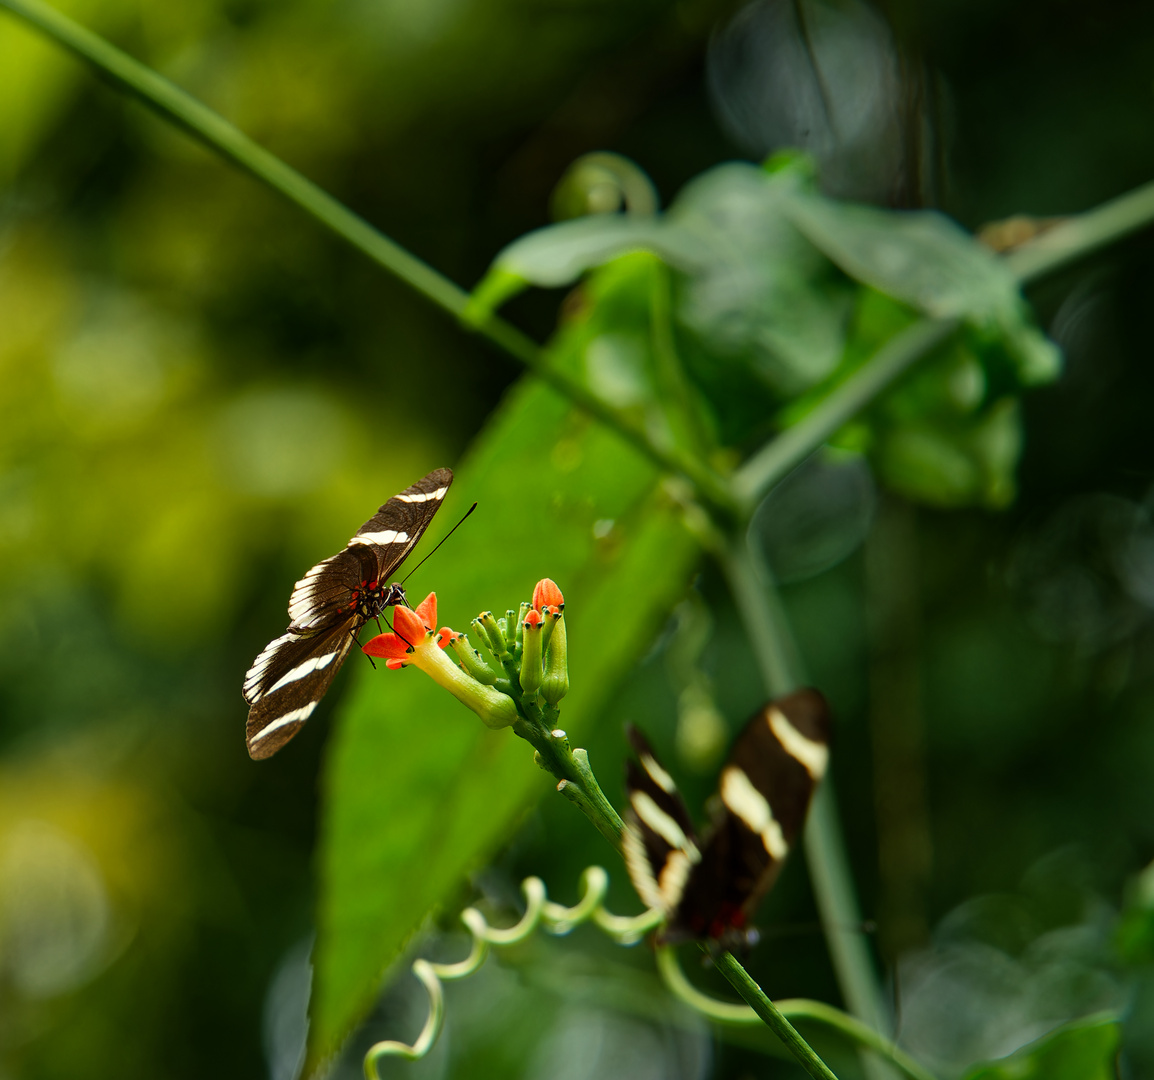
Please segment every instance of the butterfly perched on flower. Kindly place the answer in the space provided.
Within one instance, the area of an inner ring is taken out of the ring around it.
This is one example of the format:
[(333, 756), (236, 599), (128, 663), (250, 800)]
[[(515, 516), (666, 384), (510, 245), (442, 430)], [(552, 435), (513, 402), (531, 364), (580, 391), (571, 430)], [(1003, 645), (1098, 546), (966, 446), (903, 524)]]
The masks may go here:
[(443, 468), (432, 472), (389, 500), (355, 533), (343, 550), (315, 565), (295, 584), (289, 603), (290, 624), (284, 634), (270, 642), (258, 656), (244, 678), (243, 694), (250, 707), (247, 723), (247, 746), (252, 759), (270, 757), (294, 736), (316, 708), (356, 640), (356, 634), (367, 620), (378, 618), (387, 607), (406, 603), (403, 587), (388, 581), (413, 549), (439, 509), (453, 479), (452, 471)]

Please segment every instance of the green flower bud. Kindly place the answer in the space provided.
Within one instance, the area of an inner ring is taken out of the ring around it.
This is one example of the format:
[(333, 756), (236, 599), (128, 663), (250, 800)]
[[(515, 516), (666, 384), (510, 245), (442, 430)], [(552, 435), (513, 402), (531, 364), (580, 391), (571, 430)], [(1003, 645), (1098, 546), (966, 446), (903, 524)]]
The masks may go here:
[(563, 614), (554, 614), (550, 611), (545, 618), (545, 626), (552, 628), (546, 655), (541, 690), (542, 695), (547, 703), (554, 706), (568, 693), (569, 681), (567, 666), (567, 638)]
[(523, 602), (520, 606), (520, 610), (516, 615), (510, 610), (507, 615), (511, 618), (516, 618), (516, 626), (515, 647), (523, 647), (523, 630), (524, 620), (532, 606), (527, 602)]
[(540, 689), (543, 673), (543, 657), (542, 652), (543, 622), (539, 613), (530, 609), (521, 624), (523, 648), (520, 671), (520, 683), (525, 695), (534, 695)]
[(510, 652), (506, 638), (491, 611), (484, 612), (471, 622), (478, 631), (478, 635), (491, 651), (495, 658), (500, 659)]
[(479, 682), (485, 685), (493, 685), (499, 676), (485, 661), (481, 655), (472, 645), (466, 635), (460, 634), (451, 639), (450, 644), (466, 672)]

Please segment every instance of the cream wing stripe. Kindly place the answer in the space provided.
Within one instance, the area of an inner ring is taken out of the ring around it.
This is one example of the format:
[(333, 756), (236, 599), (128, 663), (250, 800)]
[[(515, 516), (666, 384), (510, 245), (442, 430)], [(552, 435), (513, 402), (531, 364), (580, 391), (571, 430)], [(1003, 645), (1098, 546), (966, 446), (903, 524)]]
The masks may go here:
[(409, 503), (433, 501), (441, 501), (448, 490), (446, 487), (442, 487), (431, 493), (400, 494), (394, 497), (399, 501)]
[(316, 657), (310, 658), (288, 672), (277, 681), (266, 693), (269, 694), (292, 682), (302, 679), (316, 671), (325, 668), (338, 656), (338, 651)]
[(255, 744), (276, 730), (293, 723), (307, 719), (315, 709), (319, 702), (312, 702), (307, 705), (287, 713), (268, 725), (250, 739), (249, 744)]
[(760, 836), (768, 853), (777, 860), (782, 860), (790, 849), (779, 824), (774, 817), (768, 802), (757, 790), (743, 771), (735, 766), (729, 766), (722, 773), (720, 792), (725, 806), (734, 814), (752, 831)]
[(640, 754), (640, 762), (651, 779), (666, 793), (671, 794), (676, 790), (676, 785), (669, 773), (649, 754)]
[(361, 533), (353, 537), (347, 546), (370, 544), (383, 545), (408, 542), (409, 536), (406, 532), (389, 530), (378, 532)]
[(827, 745), (807, 738), (791, 724), (779, 708), (771, 708), (768, 712), (767, 719), (770, 729), (787, 752), (801, 763), (815, 782), (821, 780), (827, 769), (829, 757), (829, 749)]
[(649, 795), (640, 791), (633, 791), (630, 797), (631, 806), (641, 821), (656, 833), (673, 848), (686, 851), (694, 861), (699, 857), (696, 847), (674, 818), (661, 809)]
[(637, 827), (628, 823), (622, 835), (622, 852), (629, 875), (643, 903), (650, 908), (664, 908), (664, 900), (647, 858), (643, 839)]

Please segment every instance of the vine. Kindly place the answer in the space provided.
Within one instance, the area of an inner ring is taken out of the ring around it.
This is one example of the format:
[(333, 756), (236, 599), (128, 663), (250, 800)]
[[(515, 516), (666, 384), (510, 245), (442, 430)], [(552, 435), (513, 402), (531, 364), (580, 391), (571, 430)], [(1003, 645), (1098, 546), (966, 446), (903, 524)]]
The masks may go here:
[[(368, 1049), (363, 1063), (366, 1080), (379, 1080), (379, 1060), (391, 1056), (415, 1061), (426, 1056), (436, 1043), (445, 1022), (444, 982), (466, 978), (476, 973), (486, 960), (492, 947), (505, 948), (525, 942), (539, 929), (555, 936), (563, 936), (589, 921), (619, 945), (632, 946), (663, 923), (664, 914), (654, 908), (634, 917), (612, 914), (604, 905), (610, 877), (602, 866), (587, 866), (581, 877), (582, 897), (571, 908), (549, 900), (544, 882), (534, 875), (521, 882), (526, 904), (524, 915), (511, 928), (492, 927), (479, 909), (469, 906), (459, 916), (473, 939), (467, 957), (455, 963), (436, 963), (418, 957), (410, 968), (429, 996), (429, 1014), (422, 1029), (412, 1044), (397, 1040), (381, 1040)], [(785, 999), (774, 1004), (784, 1017), (822, 1022), (863, 1047), (880, 1053), (912, 1080), (935, 1080), (933, 1075), (873, 1029), (830, 1005), (806, 999)], [(688, 981), (671, 946), (661, 946), (656, 950), (658, 971), (672, 995), (703, 1016), (718, 1023), (736, 1026), (760, 1025), (764, 1020), (750, 1005), (725, 1002), (701, 992)], [(827, 1068), (822, 1076), (833, 1077)]]

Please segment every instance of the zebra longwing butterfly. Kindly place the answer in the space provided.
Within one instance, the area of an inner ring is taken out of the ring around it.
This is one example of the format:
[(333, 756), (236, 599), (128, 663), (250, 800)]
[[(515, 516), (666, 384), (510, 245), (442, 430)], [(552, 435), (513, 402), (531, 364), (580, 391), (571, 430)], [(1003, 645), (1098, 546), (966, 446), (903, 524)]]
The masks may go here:
[(626, 780), (628, 799), (623, 847), (628, 873), (643, 903), (667, 913), (660, 940), (669, 943), (693, 939), (714, 939), (727, 946), (747, 939), (749, 922), (763, 896), (773, 884), (804, 823), (812, 795), (827, 766), (831, 722), (827, 703), (818, 690), (803, 689), (766, 705), (752, 717), (739, 736), (722, 771), (717, 796), (711, 800), (711, 825), (699, 840), (684, 801), (669, 773), (660, 765), (646, 739), (632, 726), (627, 731), (638, 760), (628, 762)]
[(312, 567), (295, 585), (289, 601), (290, 625), (283, 635), (273, 640), (257, 657), (244, 679), (243, 694), (250, 707), (247, 723), (247, 746), (252, 759), (270, 757), (296, 734), (322, 698), (348, 654), (363, 623), (380, 615), (384, 608), (407, 601), (401, 584), (386, 584), (422, 536), (440, 506), (453, 478), (450, 469), (437, 469), (386, 502), (353, 536), (344, 550)]

